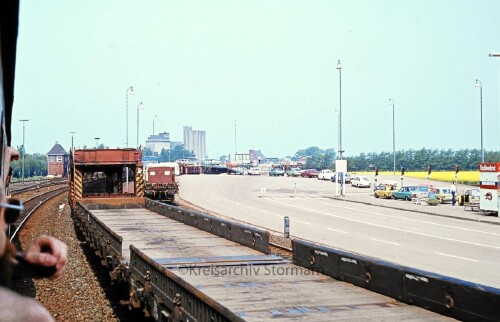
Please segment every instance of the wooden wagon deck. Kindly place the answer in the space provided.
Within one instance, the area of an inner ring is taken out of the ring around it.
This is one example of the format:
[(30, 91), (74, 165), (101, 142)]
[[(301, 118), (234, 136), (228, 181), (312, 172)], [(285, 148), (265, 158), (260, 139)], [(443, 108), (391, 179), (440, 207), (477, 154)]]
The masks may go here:
[(128, 209), (90, 210), (93, 214), (108, 227), (123, 238), (122, 251), (125, 262), (130, 260), (129, 245), (134, 245), (152, 259), (185, 281), (194, 286), (201, 292), (247, 321), (267, 321), (274, 318), (292, 321), (323, 321), (363, 319), (368, 320), (399, 321), (403, 320), (426, 321), (442, 321), (450, 319), (414, 306), (407, 305), (390, 298), (331, 278), (295, 265), (275, 255), (268, 255), (162, 216), (144, 208)]

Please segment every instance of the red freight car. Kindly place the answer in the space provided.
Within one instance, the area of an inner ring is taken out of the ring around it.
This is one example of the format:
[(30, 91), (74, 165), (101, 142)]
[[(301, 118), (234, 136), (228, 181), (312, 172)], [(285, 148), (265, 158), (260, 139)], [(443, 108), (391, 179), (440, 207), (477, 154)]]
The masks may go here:
[(176, 163), (167, 162), (165, 163), (150, 164), (145, 171), (145, 196), (151, 199), (169, 202), (173, 202), (175, 198), (175, 194), (178, 194), (178, 184), (175, 179), (175, 174), (180, 172)]

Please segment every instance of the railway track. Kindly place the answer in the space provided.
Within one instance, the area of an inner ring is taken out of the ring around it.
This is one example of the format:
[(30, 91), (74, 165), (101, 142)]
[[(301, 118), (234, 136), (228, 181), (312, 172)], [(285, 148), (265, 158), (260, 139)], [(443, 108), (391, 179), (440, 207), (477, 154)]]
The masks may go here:
[[(24, 223), (29, 219), (31, 215), (38, 207), (52, 198), (60, 194), (69, 191), (67, 186), (62, 187), (52, 186), (51, 185), (52, 189), (38, 193), (30, 197), (22, 202), (23, 208), (20, 215), (14, 223), (9, 225), (8, 231), (8, 235), (11, 241), (15, 239), (18, 233), (23, 227)], [(20, 193), (27, 191), (17, 192)]]
[(57, 186), (67, 185), (68, 183), (67, 179), (57, 179), (59, 180), (41, 181), (27, 181), (23, 183), (19, 182), (11, 183), (10, 186), (10, 193), (13, 195), (17, 195), (26, 192)]
[(128, 292), (126, 288), (115, 284), (111, 285), (108, 271), (103, 269), (99, 261), (93, 255), (88, 253), (87, 247), (82, 247), (82, 242), (75, 230), (67, 198), (63, 189), (58, 195), (55, 191), (51, 197), (46, 193), (26, 201), (25, 213), (29, 215), (29, 219), (25, 219), (23, 224), (16, 234), (14, 242), (18, 249), (25, 249), (31, 245), (36, 237), (44, 234), (52, 236), (61, 240), (68, 246), (68, 263), (64, 274), (58, 279), (53, 281), (24, 279), (16, 280), (12, 286), (15, 291), (21, 294), (35, 298), (52, 313), (56, 321), (101, 321), (114, 322), (123, 321), (144, 322), (151, 321), (138, 312), (130, 312), (126, 306), (121, 305), (120, 301)]

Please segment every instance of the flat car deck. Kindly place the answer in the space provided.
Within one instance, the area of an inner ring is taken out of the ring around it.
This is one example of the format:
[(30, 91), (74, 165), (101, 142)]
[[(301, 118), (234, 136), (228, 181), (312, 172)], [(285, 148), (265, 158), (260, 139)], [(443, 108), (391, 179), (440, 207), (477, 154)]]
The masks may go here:
[(331, 278), (293, 264), (275, 255), (267, 255), (157, 214), (146, 209), (132, 209), (91, 210), (92, 213), (108, 227), (123, 238), (122, 252), (126, 262), (130, 260), (129, 248), (131, 244), (138, 248), (149, 257), (195, 287), (201, 292), (247, 321), (267, 321), (274, 318), (292, 321), (372, 320), (395, 321), (407, 320), (422, 321), (449, 321), (450, 319), (414, 306), (407, 305), (390, 298)]

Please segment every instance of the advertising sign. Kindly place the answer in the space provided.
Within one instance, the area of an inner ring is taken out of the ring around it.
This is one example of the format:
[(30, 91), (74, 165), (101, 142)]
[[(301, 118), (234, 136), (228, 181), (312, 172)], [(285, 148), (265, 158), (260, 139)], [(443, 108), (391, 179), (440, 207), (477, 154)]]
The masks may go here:
[(478, 167), (480, 174), (480, 210), (484, 211), (493, 212), (498, 212), (499, 206), (499, 192), (500, 163), (480, 163)]
[(338, 173), (339, 172), (346, 173), (347, 171), (347, 160), (336, 160), (335, 163), (336, 172)]

